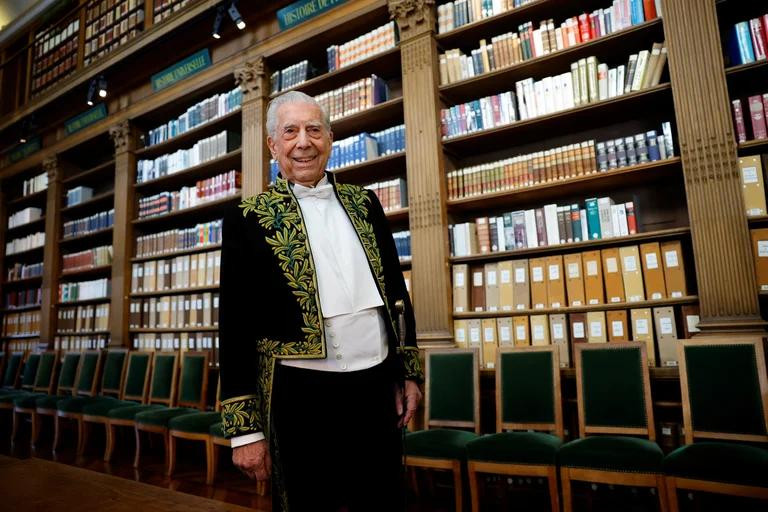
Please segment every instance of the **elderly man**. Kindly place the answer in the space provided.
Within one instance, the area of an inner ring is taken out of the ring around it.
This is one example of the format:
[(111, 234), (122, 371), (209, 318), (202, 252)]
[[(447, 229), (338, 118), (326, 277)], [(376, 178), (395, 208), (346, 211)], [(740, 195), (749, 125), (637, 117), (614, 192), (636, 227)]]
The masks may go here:
[[(387, 219), (374, 193), (357, 186), (337, 184), (325, 167), (331, 151), (332, 135), (328, 116), (314, 99), (300, 92), (289, 92), (271, 101), (267, 116), (268, 147), (280, 166), (280, 176), (268, 191), (245, 200), (224, 218), (220, 314), (220, 363), (224, 432), (232, 440), (234, 464), (253, 479), (273, 478), (273, 510), (308, 511), (395, 511), (403, 509), (400, 431), (415, 411), (422, 396), (417, 383), (423, 378), (415, 342), (413, 314)], [(404, 300), (406, 327), (404, 340), (398, 338), (395, 302)]]

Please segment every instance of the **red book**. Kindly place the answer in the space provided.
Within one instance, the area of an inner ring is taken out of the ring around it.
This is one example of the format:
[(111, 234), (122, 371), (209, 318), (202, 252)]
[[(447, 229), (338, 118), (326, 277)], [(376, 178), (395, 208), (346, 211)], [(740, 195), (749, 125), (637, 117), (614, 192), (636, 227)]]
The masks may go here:
[(593, 13), (589, 15), (589, 26), (591, 38), (593, 39), (601, 36), (600, 27), (599, 21), (597, 13)]
[(585, 42), (591, 40), (590, 27), (590, 22), (589, 17), (585, 12), (578, 17), (579, 34), (580, 42)]
[(630, 202), (625, 203), (625, 208), (627, 217), (627, 221), (628, 229), (629, 234), (637, 234), (637, 223), (636, 216), (634, 208), (634, 204), (631, 200)]
[(645, 22), (656, 18), (657, 14), (655, 6), (655, 0), (643, 0), (643, 6), (645, 18)]
[(768, 13), (761, 16), (761, 25), (762, 25), (764, 41), (768, 44)]
[(750, 31), (754, 52), (756, 60), (762, 60), (766, 58), (766, 41), (764, 35), (763, 25), (760, 18), (754, 18), (749, 21)]
[(768, 134), (766, 130), (766, 126), (763, 105), (761, 95), (753, 95), (748, 98), (750, 115), (754, 139), (763, 139), (768, 138)]
[(500, 100), (499, 95), (491, 95), (491, 101), (493, 113), (494, 126), (497, 126), (501, 124), (501, 113)]
[(732, 101), (732, 106), (734, 119), (734, 123), (736, 130), (738, 143), (746, 142), (747, 138), (742, 109), (741, 100), (737, 99)]

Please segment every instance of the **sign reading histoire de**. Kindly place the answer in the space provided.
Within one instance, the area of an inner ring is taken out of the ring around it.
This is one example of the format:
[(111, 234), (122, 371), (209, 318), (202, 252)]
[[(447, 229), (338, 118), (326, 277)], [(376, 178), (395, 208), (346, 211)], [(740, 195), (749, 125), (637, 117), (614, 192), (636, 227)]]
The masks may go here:
[(151, 76), (151, 80), (153, 93), (170, 86), (191, 76), (211, 66), (211, 60), (208, 48), (206, 48), (195, 53), (161, 71)]
[(277, 11), (277, 16), (280, 30), (291, 28), (327, 11), (336, 6), (346, 2), (348, 0), (299, 0)]
[(76, 116), (65, 121), (65, 126), (66, 134), (70, 135), (90, 125), (103, 119), (107, 116), (106, 106), (103, 102), (97, 105)]
[(9, 157), (10, 162), (14, 163), (23, 159), (40, 150), (41, 148), (41, 139), (39, 135), (23, 144), (18, 145), (10, 152)]

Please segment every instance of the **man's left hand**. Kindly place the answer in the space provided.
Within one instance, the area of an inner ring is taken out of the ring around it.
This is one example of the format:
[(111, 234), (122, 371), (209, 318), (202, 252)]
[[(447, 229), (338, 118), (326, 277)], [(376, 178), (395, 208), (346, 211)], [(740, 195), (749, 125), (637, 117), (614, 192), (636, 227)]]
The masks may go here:
[[(415, 413), (422, 398), (422, 393), (417, 382), (406, 379), (404, 393), (398, 385), (396, 393), (396, 407), (397, 413), (400, 418), (397, 427), (401, 428), (406, 425), (412, 418)], [(403, 395), (405, 395), (405, 407), (403, 403)]]

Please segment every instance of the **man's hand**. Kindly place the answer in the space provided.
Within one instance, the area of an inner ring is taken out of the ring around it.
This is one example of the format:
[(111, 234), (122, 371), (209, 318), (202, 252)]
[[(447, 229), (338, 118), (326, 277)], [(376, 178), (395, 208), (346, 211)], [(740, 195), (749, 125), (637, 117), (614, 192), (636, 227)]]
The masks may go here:
[(266, 439), (234, 448), (232, 458), (234, 465), (250, 478), (262, 481), (269, 479), (271, 472), (271, 458)]
[(397, 385), (396, 396), (396, 407), (397, 413), (400, 418), (397, 426), (401, 428), (406, 425), (412, 418), (415, 413), (422, 398), (422, 393), (417, 382), (410, 380), (406, 380), (404, 393), (405, 397), (405, 408), (403, 402), (403, 391)]

